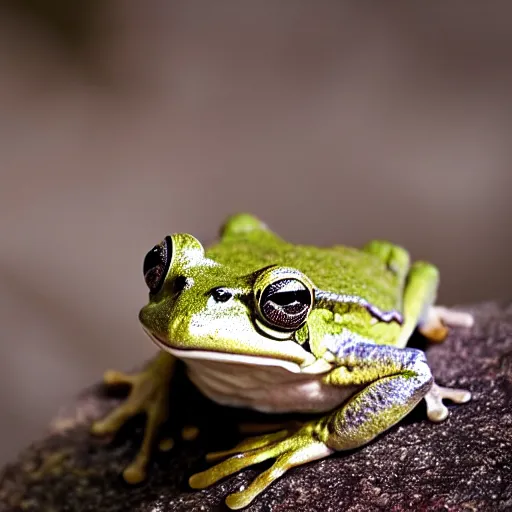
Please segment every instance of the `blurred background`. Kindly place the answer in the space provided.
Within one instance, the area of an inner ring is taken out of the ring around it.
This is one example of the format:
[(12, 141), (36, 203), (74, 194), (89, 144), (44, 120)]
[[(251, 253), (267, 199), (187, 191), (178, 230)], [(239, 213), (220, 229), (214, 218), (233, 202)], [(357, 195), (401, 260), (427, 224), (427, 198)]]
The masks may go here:
[(13, 459), (19, 449), (40, 434), (61, 405), (111, 367), (128, 370), (156, 352), (138, 325), (137, 314), (147, 297), (141, 269), (144, 254), (168, 232), (191, 232), (204, 242), (212, 241), (227, 214), (242, 211), (255, 213), (285, 238), (297, 242), (359, 245), (374, 237), (387, 238), (407, 246), (414, 256), (436, 262), (442, 270), (441, 302), (448, 304), (510, 298), (512, 249), (510, 195), (512, 183), (512, 4), (505, 2), (422, 2), (240, 1), (98, 0), (15, 0), (0, 2), (0, 448), (0, 463)]

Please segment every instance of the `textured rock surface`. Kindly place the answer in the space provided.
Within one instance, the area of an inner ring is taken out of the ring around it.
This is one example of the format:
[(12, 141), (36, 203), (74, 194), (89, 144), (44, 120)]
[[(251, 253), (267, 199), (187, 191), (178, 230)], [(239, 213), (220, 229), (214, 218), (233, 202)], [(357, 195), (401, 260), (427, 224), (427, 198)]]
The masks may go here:
[[(440, 384), (468, 388), (475, 396), (469, 404), (452, 407), (448, 421), (437, 425), (426, 421), (424, 405), (420, 405), (407, 419), (366, 447), (292, 470), (246, 509), (252, 511), (335, 511), (339, 510), (364, 511), (414, 510), (487, 511), (512, 510), (512, 306), (485, 304), (467, 309), (475, 314), (476, 324), (472, 331), (454, 330), (445, 344), (428, 347), (429, 361)], [(50, 435), (25, 450), (17, 462), (3, 469), (0, 482), (0, 511), (152, 511), (156, 512), (225, 510), (224, 497), (249, 482), (257, 473), (250, 469), (204, 491), (191, 491), (186, 484), (189, 475), (205, 467), (204, 452), (233, 445), (238, 420), (255, 419), (253, 414), (220, 408), (209, 403), (184, 382), (173, 399), (177, 406), (187, 410), (179, 416), (186, 423), (199, 425), (201, 434), (196, 441), (183, 441), (175, 434), (176, 444), (172, 451), (156, 455), (148, 483), (131, 489), (122, 483), (119, 473), (133, 455), (141, 434), (141, 422), (128, 425), (116, 440), (108, 443), (91, 438), (88, 433), (90, 422), (113, 406), (118, 399), (107, 395), (101, 385), (86, 392), (54, 422)]]

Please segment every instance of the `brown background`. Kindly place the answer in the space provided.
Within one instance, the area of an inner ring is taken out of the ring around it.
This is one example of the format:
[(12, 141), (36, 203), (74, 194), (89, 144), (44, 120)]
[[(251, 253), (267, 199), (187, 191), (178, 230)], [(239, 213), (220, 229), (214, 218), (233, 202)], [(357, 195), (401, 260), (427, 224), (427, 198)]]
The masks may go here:
[(295, 242), (360, 244), (374, 237), (389, 238), (410, 248), (414, 256), (436, 261), (443, 274), (441, 300), (447, 304), (510, 297), (512, 242), (510, 231), (512, 169), (511, 118), (512, 94), (512, 10), (507, 2), (453, 2), (440, 8), (435, 2), (231, 2), (134, 0), (99, 3), (65, 2), (52, 13), (39, 2), (3, 2), (0, 11), (0, 462), (12, 458), (21, 446), (40, 433), (60, 405), (111, 367), (129, 368), (155, 352), (137, 324), (137, 311), (147, 297), (140, 270), (143, 255), (168, 232), (187, 231), (209, 242), (227, 214), (239, 211), (255, 212), (282, 235)]

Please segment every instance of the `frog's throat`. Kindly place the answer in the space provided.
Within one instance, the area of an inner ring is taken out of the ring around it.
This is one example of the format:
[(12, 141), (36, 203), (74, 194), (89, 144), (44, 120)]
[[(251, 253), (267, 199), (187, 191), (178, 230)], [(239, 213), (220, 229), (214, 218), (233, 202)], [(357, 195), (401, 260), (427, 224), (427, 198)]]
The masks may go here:
[(257, 356), (219, 352), (204, 350), (189, 350), (173, 348), (150, 332), (144, 329), (149, 338), (161, 349), (173, 355), (181, 360), (193, 359), (200, 360), (215, 361), (225, 363), (243, 364), (253, 366), (266, 366), (279, 367), (293, 373), (305, 373), (314, 374), (325, 373), (331, 369), (333, 366), (324, 359), (316, 359), (314, 355), (305, 351), (305, 359), (302, 364), (273, 357)]

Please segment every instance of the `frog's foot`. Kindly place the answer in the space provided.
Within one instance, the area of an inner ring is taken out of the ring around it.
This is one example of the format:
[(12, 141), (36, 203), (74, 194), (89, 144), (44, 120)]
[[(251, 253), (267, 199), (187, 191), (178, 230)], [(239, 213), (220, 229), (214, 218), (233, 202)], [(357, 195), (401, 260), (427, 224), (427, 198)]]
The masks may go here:
[(189, 479), (189, 483), (192, 488), (199, 489), (207, 487), (224, 478), (248, 467), (272, 458), (276, 459), (275, 463), (267, 470), (260, 474), (245, 490), (227, 496), (226, 503), (230, 509), (239, 509), (246, 506), (280, 476), (293, 467), (326, 457), (335, 451), (326, 446), (323, 442), (317, 440), (314, 435), (314, 423), (310, 423), (292, 434), (289, 429), (244, 440), (233, 449), (208, 455), (208, 460), (212, 460), (231, 455), (235, 455), (200, 473), (195, 474)]
[(287, 421), (276, 423), (242, 423), (238, 424), (238, 430), (240, 434), (247, 435), (261, 434), (269, 432), (275, 432), (279, 430), (283, 430), (294, 431), (298, 430), (304, 423), (296, 420)]
[(454, 310), (441, 306), (431, 306), (428, 311), (426, 318), (421, 324), (418, 329), (429, 341), (436, 342), (441, 342), (445, 340), (449, 332), (449, 327), (460, 327), (469, 328), (473, 326), (474, 322), (473, 316), (468, 313)]
[(439, 422), (444, 421), (447, 417), (449, 412), (447, 408), (444, 404), (442, 399), (448, 399), (459, 404), (465, 403), (471, 400), (471, 393), (466, 390), (442, 387), (434, 383), (429, 391), (424, 397), (426, 402), (427, 410), (427, 415), (430, 420), (434, 422)]
[(135, 484), (143, 481), (146, 477), (147, 466), (150, 459), (151, 451), (156, 439), (159, 427), (168, 418), (168, 405), (169, 381), (170, 375), (166, 375), (165, 372), (155, 372), (154, 363), (140, 373), (133, 375), (128, 375), (115, 371), (106, 371), (103, 381), (108, 385), (131, 385), (131, 391), (125, 402), (116, 408), (104, 418), (93, 423), (90, 431), (96, 435), (115, 434), (127, 420), (141, 413), (145, 413), (147, 418), (143, 440), (140, 449), (132, 463), (124, 470), (123, 477), (127, 483)]

